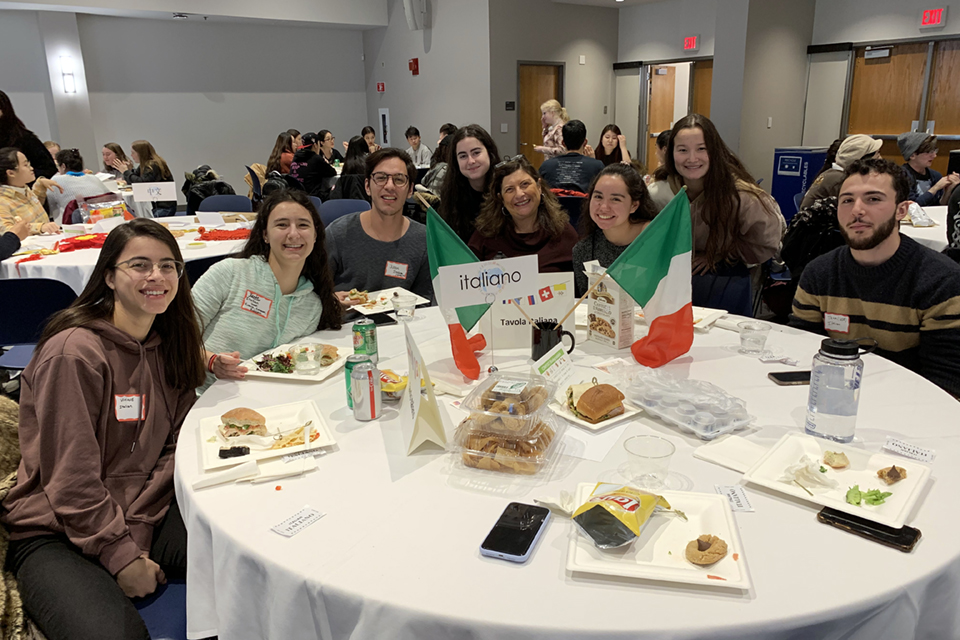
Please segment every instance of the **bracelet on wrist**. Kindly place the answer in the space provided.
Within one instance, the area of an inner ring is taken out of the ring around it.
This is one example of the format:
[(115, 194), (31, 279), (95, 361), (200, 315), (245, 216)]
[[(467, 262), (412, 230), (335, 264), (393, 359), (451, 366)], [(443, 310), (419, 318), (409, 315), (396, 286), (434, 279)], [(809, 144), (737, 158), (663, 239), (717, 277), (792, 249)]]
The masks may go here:
[(209, 358), (207, 368), (209, 372), (214, 373), (214, 364), (219, 355), (215, 353)]

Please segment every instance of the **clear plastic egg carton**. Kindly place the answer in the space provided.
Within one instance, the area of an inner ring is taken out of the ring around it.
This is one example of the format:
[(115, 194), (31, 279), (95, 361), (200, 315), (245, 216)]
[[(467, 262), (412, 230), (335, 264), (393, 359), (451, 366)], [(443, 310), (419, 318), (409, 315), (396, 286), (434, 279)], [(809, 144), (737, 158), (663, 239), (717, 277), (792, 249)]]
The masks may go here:
[(745, 426), (755, 418), (747, 412), (744, 401), (730, 395), (717, 386), (705, 381), (685, 379), (681, 381), (663, 371), (637, 366), (622, 368), (619, 372), (628, 399), (648, 412), (659, 417), (704, 440), (710, 440)]

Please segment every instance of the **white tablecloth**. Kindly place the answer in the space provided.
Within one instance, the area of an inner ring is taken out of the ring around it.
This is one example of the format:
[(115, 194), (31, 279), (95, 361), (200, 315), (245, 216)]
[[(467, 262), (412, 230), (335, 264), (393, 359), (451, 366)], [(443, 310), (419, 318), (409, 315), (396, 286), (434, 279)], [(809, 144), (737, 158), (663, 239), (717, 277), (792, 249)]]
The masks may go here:
[(946, 226), (947, 206), (930, 206), (922, 209), (936, 222), (936, 226), (928, 227), (915, 227), (909, 224), (900, 224), (900, 232), (909, 236), (918, 242), (938, 252), (942, 251), (947, 245), (947, 231)]
[[(99, 249), (84, 249), (70, 252), (46, 256), (39, 260), (27, 262), (18, 265), (17, 262), (27, 256), (21, 255), (12, 257), (0, 262), (0, 278), (47, 278), (59, 280), (67, 284), (80, 294), (94, 270), (99, 254)], [(185, 261), (217, 256), (223, 256), (239, 251), (246, 240), (206, 242), (204, 247), (196, 249), (186, 249), (188, 243), (197, 240), (198, 234), (191, 231), (177, 240)], [(68, 236), (61, 235), (30, 236), (23, 242), (22, 249), (41, 247), (51, 248), (61, 239)], [(169, 218), (173, 224), (187, 224), (190, 219), (182, 218)], [(196, 228), (197, 224), (191, 224), (188, 228)], [(229, 225), (225, 229), (238, 226)]]
[[(201, 397), (183, 425), (177, 453), (176, 489), (189, 533), (188, 572), (188, 638), (215, 635), (231, 640), (293, 638), (438, 640), (704, 638), (840, 638), (849, 639), (957, 637), (960, 632), (960, 553), (955, 488), (960, 480), (960, 404), (931, 383), (877, 356), (867, 355), (860, 406), (856, 445), (877, 452), (888, 435), (895, 434), (938, 453), (926, 494), (908, 522), (924, 533), (913, 553), (902, 553), (816, 522), (817, 507), (748, 485), (747, 491), (756, 512), (735, 514), (754, 587), (748, 592), (572, 574), (564, 570), (569, 538), (576, 535), (570, 520), (554, 518), (529, 563), (519, 565), (479, 556), (478, 546), (509, 500), (530, 501), (600, 479), (621, 480), (617, 468), (626, 460), (621, 441), (637, 433), (661, 434), (677, 445), (669, 481), (691, 491), (714, 492), (714, 484), (737, 484), (741, 474), (692, 457), (701, 442), (641, 413), (601, 463), (562, 456), (550, 476), (518, 479), (457, 468), (454, 455), (429, 450), (406, 457), (395, 410), (388, 407), (378, 422), (356, 422), (345, 405), (343, 372), (321, 384), (266, 381), (218, 382)], [(194, 492), (190, 486), (199, 476), (197, 421), (237, 406), (259, 408), (311, 398), (318, 404), (339, 443), (336, 451), (318, 459), (319, 470), (305, 476), (257, 485), (227, 485)], [(690, 353), (665, 367), (670, 373), (713, 381), (745, 401), (757, 424), (741, 434), (766, 447), (802, 425), (808, 387), (775, 387), (765, 374), (788, 367), (764, 364), (736, 353), (737, 334), (717, 328), (697, 337)], [(455, 378), (446, 330), (435, 307), (412, 327), (432, 375), (448, 380)], [(768, 342), (807, 365), (819, 343), (817, 336), (776, 326)], [(380, 327), (381, 367), (407, 371), (401, 328)], [(307, 505), (327, 515), (289, 540), (269, 530)], [(605, 348), (577, 339), (576, 362), (591, 364), (615, 354)], [(525, 356), (516, 351), (496, 358), (501, 370)], [(347, 326), (335, 336), (339, 345), (349, 344)]]

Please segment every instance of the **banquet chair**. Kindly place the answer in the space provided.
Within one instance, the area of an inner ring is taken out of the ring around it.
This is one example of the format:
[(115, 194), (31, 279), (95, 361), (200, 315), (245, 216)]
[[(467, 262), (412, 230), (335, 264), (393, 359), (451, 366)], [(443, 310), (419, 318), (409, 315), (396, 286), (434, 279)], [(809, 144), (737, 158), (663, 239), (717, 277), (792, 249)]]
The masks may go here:
[(168, 578), (166, 585), (159, 585), (156, 591), (148, 597), (136, 600), (134, 604), (145, 624), (152, 640), (186, 640), (186, 585), (184, 580), (180, 579)]
[(322, 205), (322, 201), (319, 197), (315, 196), (307, 196), (312, 203), (319, 214)]
[(242, 195), (212, 195), (203, 199), (198, 207), (198, 211), (205, 212), (246, 212), (248, 213), (253, 211), (250, 199)]
[(338, 218), (351, 213), (366, 211), (371, 208), (370, 203), (365, 200), (345, 199), (335, 199), (322, 202), (319, 213), (324, 226), (325, 227)]
[(69, 306), (78, 296), (69, 285), (59, 281), (45, 278), (14, 278), (0, 280), (0, 299), (19, 301), (16, 305), (5, 305), (0, 312), (0, 346), (13, 346), (17, 347), (0, 356), (0, 368), (11, 369), (23, 369), (28, 364), (34, 348), (48, 319), (56, 312)]
[(219, 256), (214, 256), (185, 261), (185, 270), (191, 286), (194, 286), (199, 278), (214, 264), (228, 257), (226, 254)]

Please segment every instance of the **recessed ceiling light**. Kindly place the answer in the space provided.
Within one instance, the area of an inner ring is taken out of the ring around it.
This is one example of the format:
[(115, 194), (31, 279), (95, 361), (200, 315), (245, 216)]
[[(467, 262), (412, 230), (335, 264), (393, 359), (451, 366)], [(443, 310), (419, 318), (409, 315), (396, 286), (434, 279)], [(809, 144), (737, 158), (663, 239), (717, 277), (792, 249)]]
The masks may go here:
[[(184, 20), (188, 18), (188, 15), (183, 13), (174, 13), (173, 15), (173, 19), (178, 20)], [(619, 0), (617, 1), (621, 1), (623, 0)]]

